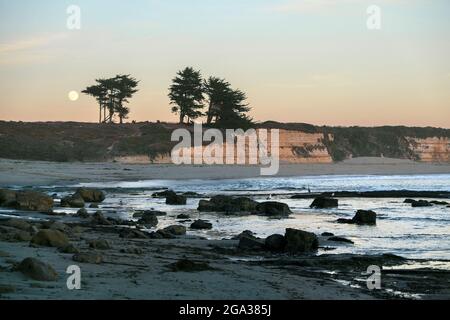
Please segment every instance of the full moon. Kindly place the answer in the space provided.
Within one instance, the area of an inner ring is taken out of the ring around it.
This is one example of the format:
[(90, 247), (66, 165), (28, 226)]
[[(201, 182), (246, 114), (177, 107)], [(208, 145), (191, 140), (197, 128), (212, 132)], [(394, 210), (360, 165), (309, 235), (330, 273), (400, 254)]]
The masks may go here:
[(68, 95), (68, 98), (72, 101), (77, 101), (79, 99), (79, 95), (78, 92), (74, 91), (70, 91)]

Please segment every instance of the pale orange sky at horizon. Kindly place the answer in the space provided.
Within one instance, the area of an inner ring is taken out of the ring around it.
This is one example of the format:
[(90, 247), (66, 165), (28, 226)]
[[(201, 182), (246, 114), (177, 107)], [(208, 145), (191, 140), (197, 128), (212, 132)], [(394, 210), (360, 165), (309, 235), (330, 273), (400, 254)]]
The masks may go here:
[[(302, 0), (264, 1), (250, 0), (244, 4), (238, 1), (218, 1), (213, 3), (201, 0), (192, 5), (176, 0), (162, 3), (157, 1), (137, 1), (131, 6), (114, 0), (108, 8), (108, 15), (102, 14), (102, 0), (90, 1), (80, 0), (82, 23), (80, 30), (68, 30), (65, 23), (67, 2), (44, 0), (27, 4), (0, 0), (0, 121), (69, 121), (98, 122), (98, 107), (95, 100), (80, 92), (97, 78), (129, 73), (140, 81), (139, 91), (130, 101), (131, 114), (128, 120), (177, 122), (177, 116), (171, 113), (167, 95), (171, 80), (177, 71), (187, 66), (200, 70), (204, 77), (215, 76), (226, 78), (233, 86), (246, 92), (252, 110), (250, 114), (256, 121), (303, 122), (317, 125), (364, 126), (396, 125), (450, 127), (450, 20), (444, 12), (450, 12), (450, 2), (439, 0), (433, 1), (413, 0), (407, 3), (399, 0), (381, 0), (382, 30), (368, 30), (366, 9), (370, 1), (350, 0), (337, 4), (333, 1), (320, 0), (312, 7)], [(72, 91), (80, 93), (78, 100), (72, 102), (67, 96)]]

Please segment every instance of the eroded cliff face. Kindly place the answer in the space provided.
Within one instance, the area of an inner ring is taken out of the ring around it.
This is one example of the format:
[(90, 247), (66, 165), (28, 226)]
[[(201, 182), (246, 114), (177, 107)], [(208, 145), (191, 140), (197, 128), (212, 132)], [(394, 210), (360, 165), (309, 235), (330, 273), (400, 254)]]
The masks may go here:
[(427, 162), (450, 162), (450, 138), (436, 137), (422, 139), (410, 137), (407, 137), (411, 149), (417, 156), (420, 161)]

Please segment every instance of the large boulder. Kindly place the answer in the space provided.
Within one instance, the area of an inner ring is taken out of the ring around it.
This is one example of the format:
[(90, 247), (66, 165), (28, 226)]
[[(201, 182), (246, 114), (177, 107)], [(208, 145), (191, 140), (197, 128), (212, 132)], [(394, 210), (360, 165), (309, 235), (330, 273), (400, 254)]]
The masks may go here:
[(83, 198), (79, 195), (75, 194), (74, 195), (68, 196), (61, 199), (61, 207), (81, 208), (84, 208), (85, 206), (85, 202)]
[(41, 281), (53, 281), (57, 280), (58, 276), (57, 272), (53, 268), (53, 267), (37, 259), (33, 258), (26, 258), (17, 266), (17, 270), (34, 280)]
[(333, 208), (338, 207), (338, 199), (326, 197), (317, 197), (310, 206), (310, 208), (317, 208), (321, 209), (328, 208)]
[(239, 241), (238, 247), (242, 250), (260, 250), (264, 249), (265, 243), (263, 239), (257, 238), (253, 236), (242, 236)]
[(377, 216), (375, 212), (370, 210), (358, 210), (355, 215), (352, 219), (344, 219), (342, 218), (337, 220), (338, 223), (348, 224), (367, 225), (376, 225), (376, 220)]
[(317, 236), (313, 233), (307, 232), (305, 231), (288, 228), (285, 233), (286, 245), (286, 250), (291, 253), (302, 253), (307, 252), (314, 251), (318, 249), (319, 244)]
[(16, 194), (17, 192), (13, 190), (4, 189), (0, 189), (0, 206), (7, 207), (13, 206), (15, 202), (16, 198)]
[(258, 204), (258, 202), (252, 200), (252, 199), (244, 197), (235, 197), (220, 195), (212, 197), (209, 201), (205, 200), (200, 200), (198, 210), (202, 212), (221, 212), (232, 213), (247, 212), (251, 212), (255, 211)]
[(171, 191), (172, 192), (168, 192), (166, 196), (166, 204), (169, 205), (186, 205), (187, 201), (187, 197), (182, 195), (177, 195), (175, 192)]
[(199, 219), (193, 222), (190, 227), (192, 229), (202, 230), (203, 229), (212, 229), (212, 227), (213, 227), (211, 223), (207, 221)]
[(186, 233), (186, 227), (185, 227), (181, 225), (171, 225), (173, 226), (169, 226), (161, 230), (164, 232), (168, 233), (172, 235), (177, 236), (185, 235)]
[(377, 215), (374, 211), (368, 210), (358, 210), (352, 220), (353, 220), (355, 224), (364, 225), (376, 225), (376, 221)]
[(40, 230), (31, 240), (31, 244), (42, 246), (52, 247), (56, 247), (58, 248), (67, 246), (69, 243), (69, 241), (66, 235), (60, 231), (57, 230), (45, 229), (44, 230)]
[(270, 236), (265, 239), (265, 248), (270, 251), (277, 252), (283, 252), (286, 246), (286, 239), (283, 235), (277, 234), (275, 234)]
[(152, 228), (157, 226), (159, 222), (157, 216), (154, 214), (150, 212), (145, 212), (141, 217), (138, 222), (138, 224), (140, 224), (148, 228)]
[(51, 212), (53, 207), (53, 198), (44, 193), (33, 191), (21, 191), (16, 193), (16, 199), (13, 205), (16, 209), (30, 211)]
[(271, 202), (267, 202), (259, 203), (256, 207), (256, 211), (259, 215), (260, 214), (271, 216), (286, 216), (292, 213), (292, 212), (287, 204), (278, 202), (270, 201)]
[(97, 189), (89, 188), (79, 188), (74, 195), (80, 196), (85, 202), (95, 203), (99, 203), (104, 201), (105, 199), (105, 193), (102, 191)]

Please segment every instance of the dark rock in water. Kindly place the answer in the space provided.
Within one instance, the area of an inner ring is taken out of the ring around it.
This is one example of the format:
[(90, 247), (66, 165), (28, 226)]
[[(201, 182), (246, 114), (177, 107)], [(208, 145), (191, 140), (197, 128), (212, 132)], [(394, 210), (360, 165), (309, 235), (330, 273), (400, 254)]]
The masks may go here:
[(0, 206), (5, 207), (9, 207), (14, 206), (16, 200), (16, 196), (17, 192), (13, 190), (4, 189), (0, 189)]
[(243, 250), (260, 250), (264, 249), (265, 243), (263, 239), (257, 238), (253, 236), (244, 236), (240, 238), (240, 239), (238, 247)]
[(336, 221), (339, 223), (344, 224), (354, 224), (354, 221), (351, 219), (340, 218)]
[(243, 237), (246, 236), (250, 237), (254, 237), (254, 233), (253, 232), (249, 230), (246, 230), (244, 231), (238, 235), (233, 237), (232, 240), (239, 240)]
[(328, 208), (333, 208), (338, 207), (338, 199), (326, 197), (317, 197), (310, 206), (310, 208), (321, 208), (319, 209)]
[(181, 195), (177, 195), (176, 193), (172, 191), (173, 192), (168, 192), (167, 196), (166, 197), (166, 204), (169, 205), (186, 205), (187, 201), (187, 200), (186, 196)]
[(76, 254), (81, 252), (72, 244), (68, 244), (67, 246), (59, 248), (58, 251), (65, 254)]
[(292, 213), (292, 212), (287, 204), (278, 202), (270, 201), (271, 202), (267, 202), (259, 203), (256, 207), (256, 213), (261, 214), (269, 216), (287, 216)]
[(431, 204), (437, 205), (441, 205), (445, 206), (450, 204), (449, 203), (445, 201), (439, 201), (433, 200), (435, 201), (430, 201)]
[(405, 198), (404, 203), (409, 204), (411, 204), (417, 201), (413, 199), (406, 199)]
[(168, 194), (175, 192), (171, 190), (165, 190), (165, 191), (153, 193), (152, 196), (152, 198), (166, 198)]
[(95, 264), (101, 264), (103, 261), (103, 256), (97, 253), (90, 253), (84, 252), (86, 253), (78, 253), (74, 255), (72, 259), (76, 262), (82, 263)]
[(334, 235), (334, 234), (329, 232), (325, 232), (321, 234), (321, 236), (326, 237), (333, 237)]
[(159, 230), (155, 232), (151, 232), (149, 235), (149, 238), (152, 239), (174, 239), (175, 237), (176, 236), (163, 230)]
[(190, 228), (193, 229), (199, 229), (197, 230), (204, 229), (212, 229), (213, 226), (212, 225), (210, 222), (203, 220), (197, 220), (191, 224)]
[(166, 232), (172, 235), (178, 236), (185, 235), (186, 233), (186, 227), (179, 225), (171, 225), (173, 226), (169, 226), (161, 230), (164, 232)]
[(182, 195), (188, 198), (197, 198), (201, 197), (201, 195), (195, 192), (184, 192)]
[(202, 212), (224, 212), (228, 213), (251, 212), (255, 211), (258, 204), (258, 202), (254, 201), (249, 198), (243, 197), (237, 197), (237, 198), (229, 196), (218, 195), (211, 198), (209, 201), (205, 200), (200, 200), (198, 210)]
[(104, 201), (105, 199), (105, 195), (103, 191), (97, 189), (87, 188), (79, 188), (74, 195), (75, 196), (79, 196), (86, 202), (96, 203), (100, 203)]
[(210, 267), (208, 263), (202, 262), (195, 262), (190, 260), (184, 259), (169, 265), (169, 268), (174, 272), (195, 272), (208, 271), (215, 270), (211, 267)]
[(429, 202), (425, 200), (417, 200), (419, 201), (415, 201), (411, 203), (411, 206), (414, 207), (428, 207), (432, 206), (432, 203)]
[(343, 242), (353, 244), (355, 243), (351, 240), (345, 238), (339, 237), (331, 237), (327, 240), (335, 242)]
[(18, 219), (9, 219), (7, 220), (0, 220), (0, 225), (6, 226), (24, 231), (31, 231), (32, 227), (32, 225), (28, 222), (24, 220)]
[(177, 216), (177, 219), (190, 219), (190, 216), (186, 214), (181, 214)]
[(21, 191), (16, 193), (16, 199), (13, 205), (16, 209), (21, 210), (31, 211), (48, 212), (52, 211), (53, 205), (53, 198), (45, 194), (40, 192), (30, 191)]
[(76, 195), (71, 195), (73, 196), (68, 196), (61, 199), (61, 207), (82, 208), (86, 207), (85, 206), (85, 201), (80, 196)]
[(107, 240), (101, 239), (97, 239), (99, 240), (93, 240), (89, 241), (89, 247), (93, 249), (102, 250), (107, 250), (111, 249), (111, 245), (110, 244)]
[(53, 267), (37, 259), (33, 258), (26, 258), (17, 266), (17, 270), (34, 280), (41, 281), (56, 281), (58, 277), (57, 272), (53, 268)]
[(83, 208), (79, 210), (78, 211), (76, 215), (76, 216), (84, 219), (89, 218), (89, 216), (88, 211), (84, 208)]
[(158, 217), (159, 216), (166, 216), (167, 214), (166, 212), (151, 210), (145, 210), (143, 211), (137, 211), (133, 214), (133, 218), (140, 218), (147, 214), (150, 214)]
[(99, 208), (99, 205), (95, 203), (91, 203), (89, 206), (89, 208), (95, 208), (93, 209), (98, 208)]
[(99, 211), (98, 211), (92, 216), (91, 223), (91, 224), (96, 225), (113, 225), (113, 223), (109, 220), (103, 216), (103, 214)]
[(46, 229), (42, 230), (40, 230), (31, 240), (31, 244), (42, 246), (53, 247), (55, 247), (59, 248), (67, 246), (69, 243), (69, 241), (66, 235), (60, 231), (56, 230)]
[(128, 228), (120, 230), (119, 234), (120, 238), (129, 239), (148, 239), (149, 237), (149, 235), (148, 234), (138, 230), (134, 229), (129, 229)]
[(308, 232), (300, 230), (293, 229), (287, 228), (285, 236), (286, 242), (286, 250), (291, 253), (300, 253), (314, 251), (318, 249), (319, 243), (317, 236), (313, 233)]
[(376, 225), (376, 220), (377, 216), (375, 212), (370, 210), (357, 210), (356, 214), (352, 220), (353, 220), (353, 222), (359, 225)]
[(148, 228), (152, 228), (157, 226), (159, 222), (157, 216), (154, 214), (150, 212), (145, 212), (137, 223), (143, 225)]
[(265, 248), (270, 251), (276, 252), (280, 252), (284, 251), (287, 242), (284, 236), (279, 234), (275, 234), (270, 236), (265, 239)]
[(0, 227), (0, 241), (13, 242), (27, 242), (31, 240), (32, 236), (30, 232), (17, 229), (10, 227)]

